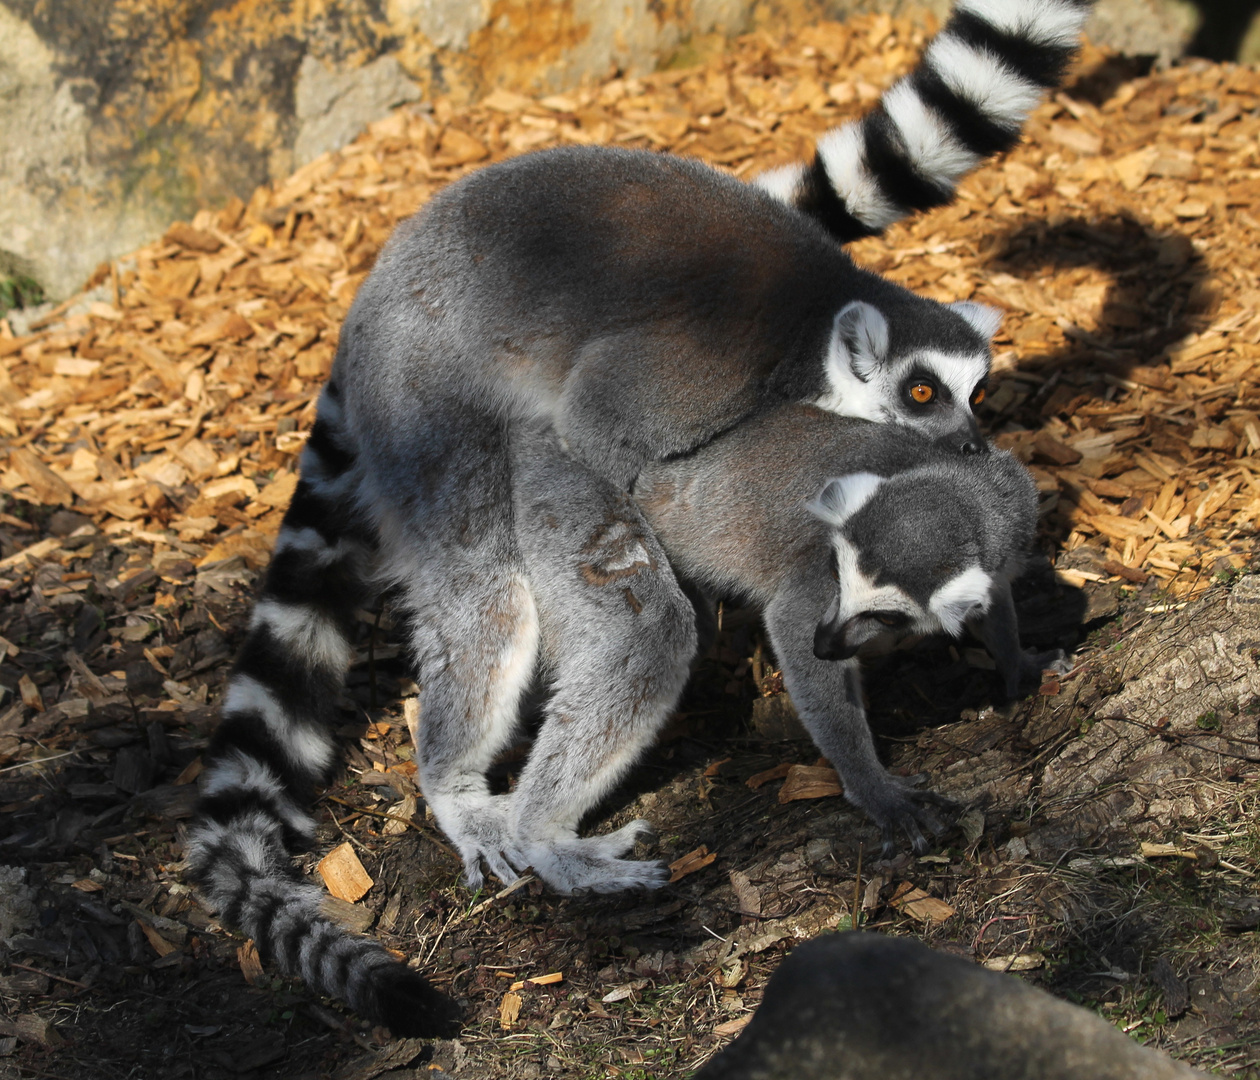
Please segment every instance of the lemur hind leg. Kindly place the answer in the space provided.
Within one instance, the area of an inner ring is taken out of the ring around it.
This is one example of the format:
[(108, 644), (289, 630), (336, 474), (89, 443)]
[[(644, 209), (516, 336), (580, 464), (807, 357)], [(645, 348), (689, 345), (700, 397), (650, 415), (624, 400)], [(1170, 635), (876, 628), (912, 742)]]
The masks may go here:
[(484, 883), (483, 866), (506, 884), (515, 880), (524, 864), (516, 854), (509, 827), (509, 797), (491, 795), (486, 773), (495, 755), (510, 745), (518, 720), (520, 701), (536, 670), (539, 637), (537, 611), (512, 535), (508, 462), (502, 441), (487, 435), (483, 444), (452, 455), (435, 474), (442, 478), (426, 489), (423, 503), (408, 504), (405, 494), (396, 498), (396, 513), (383, 513), (380, 528), (383, 565), (408, 625), (407, 637), (421, 688), (421, 713), (416, 743), (420, 787), (439, 824), (463, 859), (466, 884), (475, 889)]
[(545, 719), (512, 798), (512, 824), (518, 852), (544, 881), (563, 895), (581, 891), (608, 892), (664, 885), (668, 875), (662, 864), (622, 858), (651, 826), (638, 820), (608, 835), (580, 839), (576, 832), (582, 817), (614, 787), (656, 736), (683, 690), (696, 646), (695, 613), (634, 501), (561, 453), (553, 437), (524, 432), (514, 447), (514, 502), (518, 542), (537, 598), (543, 646), (543, 666), (551, 688)]

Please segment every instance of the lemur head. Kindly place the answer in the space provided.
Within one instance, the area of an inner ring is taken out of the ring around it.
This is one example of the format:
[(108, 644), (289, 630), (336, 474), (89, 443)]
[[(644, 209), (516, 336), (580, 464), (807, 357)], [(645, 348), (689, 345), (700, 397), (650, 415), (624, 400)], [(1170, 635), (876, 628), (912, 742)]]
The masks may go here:
[(987, 448), (972, 412), (984, 398), (991, 360), (989, 342), (1001, 320), (999, 311), (967, 301), (944, 305), (909, 294), (887, 304), (888, 312), (866, 301), (851, 301), (836, 314), (826, 362), (827, 388), (814, 403), (829, 411), (879, 422), (908, 424), (957, 452), (982, 454)]
[(979, 505), (973, 488), (947, 467), (929, 465), (885, 479), (866, 471), (830, 480), (807, 508), (827, 525), (830, 570), (835, 592), (815, 632), (814, 654), (821, 660), (850, 659), (865, 642), (884, 634), (961, 634), (966, 621), (987, 611), (999, 565), (985, 565), (986, 538), (992, 537), (982, 515), (999, 510)]

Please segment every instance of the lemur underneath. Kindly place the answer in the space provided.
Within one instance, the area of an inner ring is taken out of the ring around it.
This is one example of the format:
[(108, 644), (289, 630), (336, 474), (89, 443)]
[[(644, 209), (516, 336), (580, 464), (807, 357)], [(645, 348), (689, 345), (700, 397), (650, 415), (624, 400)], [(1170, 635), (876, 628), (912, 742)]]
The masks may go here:
[[(491, 696), (443, 704), (443, 672), (479, 671), (488, 683), (525, 681), (539, 626), (518, 620), (529, 591), (511, 565), (512, 522), (503, 510), (514, 495), (504, 421), (553, 426), (572, 453), (573, 491), (592, 493), (575, 517), (612, 505), (607, 483), (666, 580), (659, 586), (667, 608), (681, 596), (655, 541), (624, 492), (647, 463), (694, 449), (771, 402), (809, 399), (834, 412), (910, 424), (957, 450), (981, 451), (971, 407), (983, 392), (994, 313), (977, 305), (937, 305), (853, 266), (838, 242), (881, 228), (905, 212), (943, 200), (980, 155), (1012, 142), (1041, 88), (1057, 79), (1088, 9), (1087, 0), (964, 0), (915, 72), (882, 98), (883, 111), (823, 139), (809, 173), (775, 174), (759, 190), (684, 158), (591, 148), (544, 152), (488, 168), (453, 185), (395, 233), (351, 309), (252, 627), (222, 705), (222, 721), (207, 755), (200, 817), (190, 834), (190, 867), (225, 922), (246, 928), (281, 966), (399, 1031), (440, 1031), (453, 1017), (440, 995), (373, 943), (348, 937), (319, 915), (319, 891), (295, 879), (286, 845), (311, 839), (308, 792), (333, 767), (335, 695), (350, 654), (342, 621), (365, 597), (364, 573), (375, 549), (390, 553), (379, 577), (398, 586), (420, 629), (416, 645), (429, 731), (462, 726), (471, 743), (514, 722), (515, 702)], [(459, 777), (453, 787), (425, 780), (425, 793), (446, 829), (481, 852), (481, 787), (467, 761), (431, 749), (430, 775)], [(680, 668), (639, 695), (653, 707), (676, 694), (686, 672)], [(500, 638), (458, 631), (482, 618), (505, 628)], [(613, 551), (603, 573), (626, 572)]]

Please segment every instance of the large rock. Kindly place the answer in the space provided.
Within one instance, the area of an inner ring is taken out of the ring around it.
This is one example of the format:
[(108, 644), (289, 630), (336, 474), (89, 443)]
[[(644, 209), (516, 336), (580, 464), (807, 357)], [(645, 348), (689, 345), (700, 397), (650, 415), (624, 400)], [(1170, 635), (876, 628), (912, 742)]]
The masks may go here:
[[(1237, 797), (1227, 781), (1254, 757), (1260, 698), (1260, 575), (1247, 574), (1187, 605), (1165, 604), (1129, 613), (1115, 639), (1083, 649), (1076, 668), (1057, 691), (1027, 699), (1009, 712), (990, 711), (938, 731), (924, 731), (917, 747), (898, 764), (927, 771), (942, 794), (989, 809), (997, 819), (1024, 804), (1035, 781), (1037, 810), (1020, 842), (1023, 853), (1048, 864), (1073, 853), (1129, 857), (1141, 841), (1163, 842), (1178, 829), (1225, 811)], [(1030, 756), (1039, 763), (1035, 771), (1025, 766)]]
[[(0, 234), (0, 274), (31, 273), (55, 299), (76, 291), (101, 260), (124, 254), (159, 235), (170, 222), (241, 196), (348, 140), (395, 105), (443, 92), (459, 103), (501, 86), (521, 91), (555, 91), (618, 71), (634, 75), (753, 27), (777, 29), (861, 10), (915, 8), (905, 0), (596, 0), (315, 0), (302, 4), (209, 3), (204, 0), (62, 0), (0, 0)], [(1164, 16), (1178, 0), (1101, 0), (1095, 26), (1121, 43), (1168, 55), (1179, 52), (1194, 28)], [(925, 6), (943, 15), (949, 0), (927, 0)], [(1136, 4), (1146, 13), (1138, 20), (1129, 16)]]
[(796, 949), (771, 977), (761, 1006), (741, 1036), (696, 1075), (696, 1080), (1032, 1080), (1204, 1080), (1206, 1075), (1138, 1044), (1089, 1011), (1056, 999), (1010, 975), (987, 971), (964, 959), (937, 953), (913, 938), (894, 939), (871, 933), (850, 933), (819, 938)]

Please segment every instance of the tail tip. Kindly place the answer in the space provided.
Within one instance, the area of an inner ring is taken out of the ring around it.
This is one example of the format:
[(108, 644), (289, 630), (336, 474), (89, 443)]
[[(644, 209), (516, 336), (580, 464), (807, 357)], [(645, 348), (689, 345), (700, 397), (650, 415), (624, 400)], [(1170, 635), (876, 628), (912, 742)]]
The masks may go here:
[(433, 1038), (455, 1036), (461, 1027), (462, 1011), (455, 1001), (436, 989), (420, 975), (400, 963), (384, 967), (374, 974), (370, 996), (362, 1011), (370, 1019), (387, 1027), (395, 1036)]

